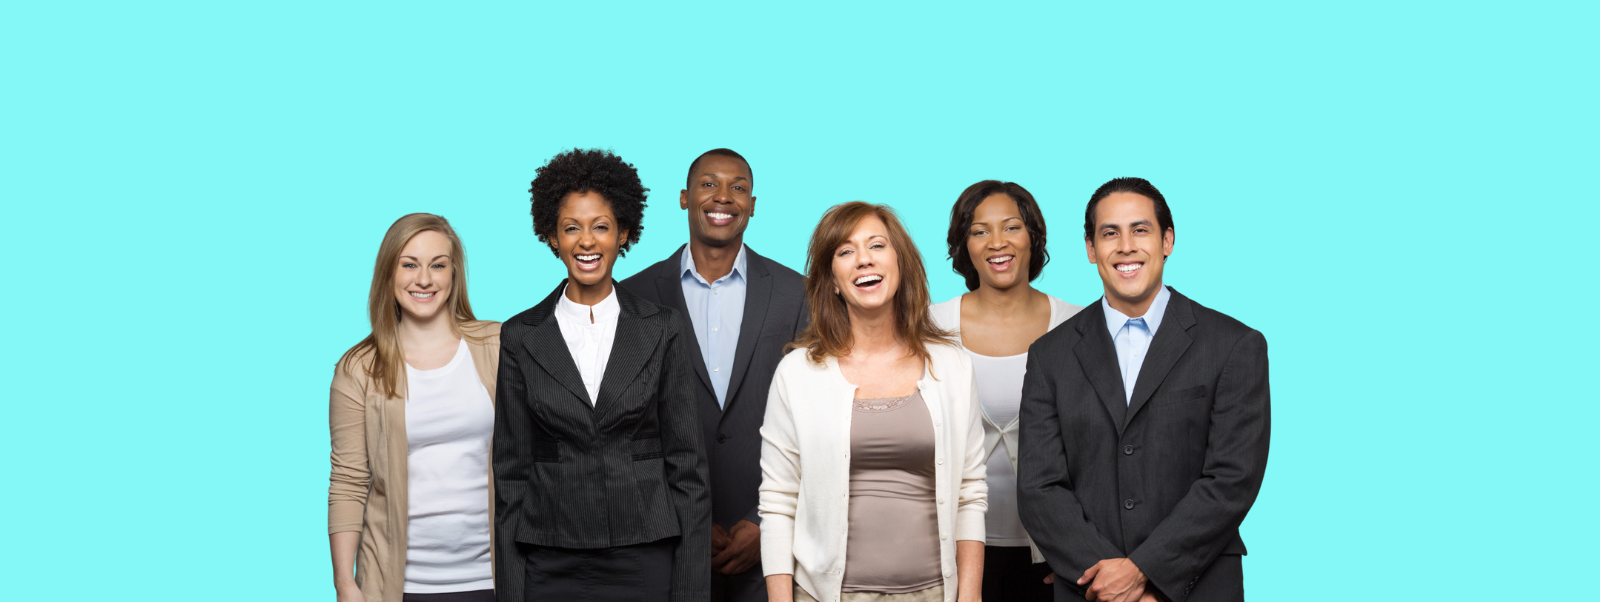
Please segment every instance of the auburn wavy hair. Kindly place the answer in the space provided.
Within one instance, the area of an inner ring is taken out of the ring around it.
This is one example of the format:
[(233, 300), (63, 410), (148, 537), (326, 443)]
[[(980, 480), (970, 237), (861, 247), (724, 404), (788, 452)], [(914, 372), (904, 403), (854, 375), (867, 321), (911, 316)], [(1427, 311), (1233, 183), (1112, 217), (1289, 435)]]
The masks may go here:
[(466, 255), (459, 237), (444, 217), (425, 213), (413, 213), (401, 217), (391, 225), (381, 242), (376, 259), (367, 303), (371, 333), (341, 357), (339, 364), (347, 373), (354, 374), (358, 368), (365, 370), (367, 374), (388, 397), (400, 397), (404, 392), (405, 377), (404, 356), (398, 333), (401, 309), (393, 291), (399, 258), (406, 244), (415, 236), (425, 231), (435, 231), (445, 236), (450, 242), (451, 274), (451, 289), (444, 309), (456, 334), (475, 340), (481, 338), (464, 331), (461, 327), (476, 320), (468, 299)]
[(923, 260), (916, 246), (893, 210), (886, 205), (854, 201), (831, 207), (823, 216), (809, 242), (806, 263), (806, 293), (809, 304), (810, 324), (788, 347), (792, 349), (804, 348), (811, 363), (821, 364), (831, 357), (835, 358), (849, 355), (854, 344), (848, 311), (842, 295), (834, 293), (833, 259), (836, 250), (849, 239), (860, 222), (867, 217), (876, 216), (885, 224), (891, 246), (896, 253), (901, 281), (893, 299), (897, 323), (896, 334), (913, 353), (927, 362), (931, 362), (928, 345), (953, 345), (951, 334), (936, 327), (929, 314), (930, 296)]

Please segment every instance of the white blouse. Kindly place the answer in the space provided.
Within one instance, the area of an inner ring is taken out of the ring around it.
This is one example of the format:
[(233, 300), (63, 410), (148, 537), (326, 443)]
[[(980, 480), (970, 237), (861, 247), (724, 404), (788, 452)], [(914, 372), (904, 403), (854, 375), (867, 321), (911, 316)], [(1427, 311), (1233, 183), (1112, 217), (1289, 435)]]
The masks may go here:
[(620, 312), (614, 285), (610, 294), (594, 306), (583, 305), (570, 300), (563, 289), (554, 312), (559, 329), (579, 371), (591, 404), (596, 404), (600, 385), (611, 353)]

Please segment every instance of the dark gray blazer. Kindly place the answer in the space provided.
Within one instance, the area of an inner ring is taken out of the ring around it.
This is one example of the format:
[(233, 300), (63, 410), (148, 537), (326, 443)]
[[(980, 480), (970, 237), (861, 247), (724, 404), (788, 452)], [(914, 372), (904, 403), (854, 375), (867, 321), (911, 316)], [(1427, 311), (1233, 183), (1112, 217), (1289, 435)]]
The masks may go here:
[(771, 381), (786, 346), (807, 326), (809, 317), (802, 275), (746, 247), (747, 287), (743, 317), (728, 388), (726, 409), (719, 406), (697, 342), (681, 286), (681, 256), (685, 247), (622, 282), (623, 287), (660, 306), (673, 308), (681, 318), (696, 381), (697, 406), (709, 461), (714, 523), (730, 528), (741, 519), (760, 524), (756, 508), (761, 477), (759, 429), (763, 421)]
[(1173, 290), (1166, 311), (1142, 365), (1130, 404), (1126, 399), (1113, 340), (1107, 328), (1102, 303), (1096, 302), (1030, 346), (1020, 413), (1018, 494), (1021, 520), (1056, 574), (1056, 600), (1082, 599), (1082, 589), (1074, 583), (1090, 566), (1103, 559), (1129, 557), (1160, 592), (1175, 602), (1244, 599), (1240, 555), (1247, 553), (1238, 531), (1261, 486), (1268, 455), (1270, 416), (1267, 346), (1262, 334), (1223, 314), (1206, 308)]
[(594, 549), (645, 543), (678, 536), (671, 588), (673, 600), (704, 600), (710, 596), (710, 503), (706, 462), (697, 418), (686, 336), (675, 311), (650, 304), (617, 285), (616, 296), (621, 310), (610, 355), (595, 404), (591, 402), (553, 313), (565, 280), (544, 301), (503, 323), (492, 459), (495, 488), (496, 596), (503, 602), (523, 602), (524, 566), (516, 542), (563, 548)]

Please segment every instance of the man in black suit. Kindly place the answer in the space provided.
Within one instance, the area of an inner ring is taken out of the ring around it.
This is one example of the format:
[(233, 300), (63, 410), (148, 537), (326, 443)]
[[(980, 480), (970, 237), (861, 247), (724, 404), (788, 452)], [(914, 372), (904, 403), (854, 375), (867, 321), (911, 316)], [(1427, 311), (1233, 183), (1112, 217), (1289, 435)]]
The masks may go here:
[(771, 380), (786, 346), (809, 322), (802, 275), (744, 246), (742, 238), (755, 209), (752, 169), (742, 156), (729, 149), (717, 149), (704, 153), (691, 164), (686, 189), (680, 193), (680, 207), (687, 211), (691, 239), (670, 256), (621, 282), (624, 288), (653, 303), (676, 309), (699, 357), (691, 363), (697, 378), (698, 410), (709, 462), (713, 513), (712, 600), (734, 602), (766, 601), (767, 597), (760, 561), (760, 520), (756, 507), (761, 478), (759, 429), (763, 420)]
[(1086, 209), (1085, 238), (1089, 262), (1096, 264), (1104, 286), (1104, 297), (1040, 339), (1030, 348), (1021, 406), (1018, 496), (1021, 519), (1054, 571), (1056, 601), (1084, 598), (1106, 602), (1243, 600), (1242, 556), (1246, 551), (1238, 530), (1259, 491), (1268, 457), (1270, 406), (1266, 341), (1258, 332), (1163, 285), (1161, 273), (1176, 240), (1171, 214), (1159, 190), (1141, 178), (1118, 178), (1094, 192)]

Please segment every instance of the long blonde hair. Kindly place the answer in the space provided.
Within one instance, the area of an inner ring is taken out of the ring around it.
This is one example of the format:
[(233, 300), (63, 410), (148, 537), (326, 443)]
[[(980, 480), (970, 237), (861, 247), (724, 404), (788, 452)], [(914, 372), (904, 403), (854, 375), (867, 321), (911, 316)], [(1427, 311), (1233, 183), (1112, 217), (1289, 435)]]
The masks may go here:
[(809, 305), (809, 325), (787, 349), (805, 348), (809, 362), (821, 364), (828, 358), (848, 356), (854, 344), (848, 311), (843, 296), (834, 293), (833, 255), (839, 246), (849, 239), (859, 222), (869, 216), (876, 216), (885, 224), (891, 246), (896, 252), (901, 283), (893, 299), (897, 335), (913, 354), (926, 361), (932, 361), (927, 346), (937, 344), (952, 345), (951, 334), (934, 325), (929, 312), (930, 296), (922, 257), (910, 236), (892, 209), (886, 205), (853, 201), (832, 207), (824, 214), (809, 242), (806, 270), (806, 294)]
[(401, 311), (393, 292), (397, 264), (405, 245), (416, 235), (426, 231), (436, 231), (449, 239), (452, 270), (450, 293), (446, 302), (451, 328), (459, 336), (464, 336), (460, 325), (476, 320), (469, 303), (467, 287), (467, 266), (463, 244), (445, 217), (425, 213), (412, 213), (399, 218), (389, 228), (381, 242), (374, 267), (368, 302), (368, 313), (371, 324), (371, 333), (342, 356), (339, 362), (343, 369), (352, 373), (359, 364), (386, 395), (397, 398), (404, 389), (404, 356), (398, 333)]

